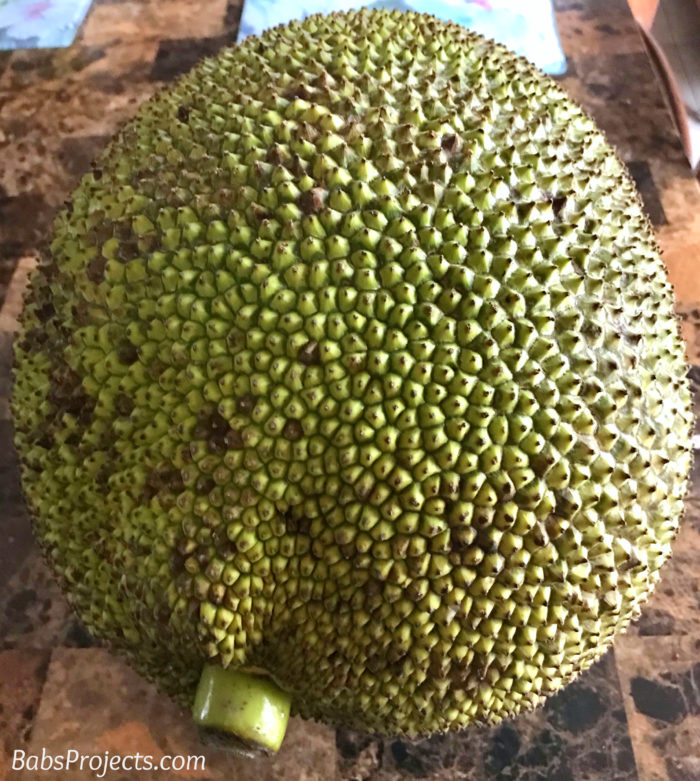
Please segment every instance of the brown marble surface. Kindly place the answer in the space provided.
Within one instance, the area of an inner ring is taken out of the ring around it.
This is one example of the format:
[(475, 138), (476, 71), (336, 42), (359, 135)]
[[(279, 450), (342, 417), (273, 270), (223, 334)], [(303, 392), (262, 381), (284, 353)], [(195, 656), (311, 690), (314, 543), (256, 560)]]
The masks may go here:
[[(72, 747), (83, 752), (202, 753), (188, 717), (121, 662), (95, 646), (72, 614), (48, 573), (32, 539), (19, 488), (8, 409), (11, 343), (25, 281), (53, 214), (104, 143), (141, 101), (205, 56), (234, 40), (239, 16), (238, 3), (221, 0), (103, 0), (94, 4), (75, 43), (65, 50), (0, 52), (0, 540), (0, 779), (94, 779), (90, 770), (56, 773), (12, 772), (10, 765), (13, 750), (61, 753)], [(700, 466), (696, 464), (686, 519), (660, 585), (641, 617), (598, 664), (539, 711), (495, 727), (422, 741), (386, 740), (294, 720), (280, 755), (265, 762), (235, 759), (207, 748), (205, 771), (178, 774), (122, 772), (109, 776), (123, 781), (164, 778), (314, 781), (325, 779), (381, 781), (461, 779), (465, 781), (698, 781), (700, 777)], [(676, 288), (694, 387), (700, 392), (700, 190), (690, 172), (642, 43), (624, 0), (555, 0), (557, 23), (570, 66), (561, 83), (596, 119), (627, 164), (643, 196)]]

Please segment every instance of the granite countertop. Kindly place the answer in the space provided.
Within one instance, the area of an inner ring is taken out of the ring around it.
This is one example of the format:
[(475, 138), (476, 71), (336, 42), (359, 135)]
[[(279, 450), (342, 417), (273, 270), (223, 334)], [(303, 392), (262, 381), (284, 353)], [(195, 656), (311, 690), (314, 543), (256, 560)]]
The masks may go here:
[[(155, 90), (234, 39), (241, 8), (237, 0), (104, 0), (94, 3), (75, 44), (67, 49), (0, 53), (0, 339), (0, 769), (0, 779), (92, 779), (92, 771), (14, 773), (10, 767), (12, 751), (64, 753), (70, 748), (87, 753), (199, 754), (202, 750), (187, 716), (122, 663), (94, 644), (73, 616), (48, 573), (33, 540), (20, 495), (8, 407), (11, 343), (26, 277), (53, 215), (111, 134)], [(421, 741), (385, 740), (293, 719), (283, 748), (275, 759), (250, 762), (208, 749), (206, 771), (179, 774), (122, 772), (107, 776), (118, 779), (226, 779), (266, 781), (461, 779), (472, 781), (699, 781), (700, 769), (700, 461), (696, 462), (686, 517), (660, 585), (638, 621), (595, 666), (538, 711), (497, 726)], [(700, 388), (700, 188), (690, 172), (636, 27), (624, 0), (555, 0), (557, 22), (569, 65), (561, 85), (594, 116), (626, 162), (641, 191), (676, 289), (694, 388)]]

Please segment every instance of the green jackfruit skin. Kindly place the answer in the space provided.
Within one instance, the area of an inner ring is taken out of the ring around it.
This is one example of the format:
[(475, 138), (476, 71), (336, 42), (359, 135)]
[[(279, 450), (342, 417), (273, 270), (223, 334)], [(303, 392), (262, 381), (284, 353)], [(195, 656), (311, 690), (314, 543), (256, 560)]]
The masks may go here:
[(51, 251), (33, 278), (16, 347), (14, 414), (25, 490), (45, 553), (84, 623), (172, 696), (189, 705), (204, 661), (264, 668), (288, 691), (301, 715), (384, 733), (426, 734), (499, 719), (536, 706), (600, 657), (653, 590), (679, 524), (690, 461), (690, 400), (671, 287), (632, 182), (593, 122), (550, 80), (497, 44), (428, 16), (366, 10), (291, 23), (221, 53), (148, 102), (114, 140), (57, 219)]

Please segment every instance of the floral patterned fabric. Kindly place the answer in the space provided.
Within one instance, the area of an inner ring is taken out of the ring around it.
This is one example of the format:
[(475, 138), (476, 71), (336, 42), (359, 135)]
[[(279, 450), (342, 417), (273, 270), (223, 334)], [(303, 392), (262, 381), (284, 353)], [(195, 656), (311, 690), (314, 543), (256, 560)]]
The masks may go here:
[(71, 44), (93, 0), (0, 0), (0, 49), (43, 48), (67, 46)]

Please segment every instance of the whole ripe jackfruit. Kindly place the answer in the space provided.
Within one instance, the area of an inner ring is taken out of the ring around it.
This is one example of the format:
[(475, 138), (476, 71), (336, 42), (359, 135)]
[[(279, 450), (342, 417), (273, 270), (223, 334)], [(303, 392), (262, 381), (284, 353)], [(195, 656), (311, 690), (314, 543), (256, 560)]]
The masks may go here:
[(51, 251), (33, 277), (16, 348), (14, 414), (25, 489), (45, 553), (85, 625), (174, 697), (192, 705), (200, 722), (243, 734), (246, 719), (264, 744), (259, 713), (234, 718), (216, 698), (233, 691), (268, 687), (281, 715), (286, 691), (300, 715), (385, 733), (425, 734), (496, 720), (535, 706), (598, 659), (651, 593), (678, 527), (689, 467), (690, 400), (672, 293), (650, 228), (627, 172), (594, 124), (553, 82), (507, 50), (457, 26), (418, 14), (363, 10), (291, 23), (225, 51), (146, 103), (117, 136), (57, 219)]

